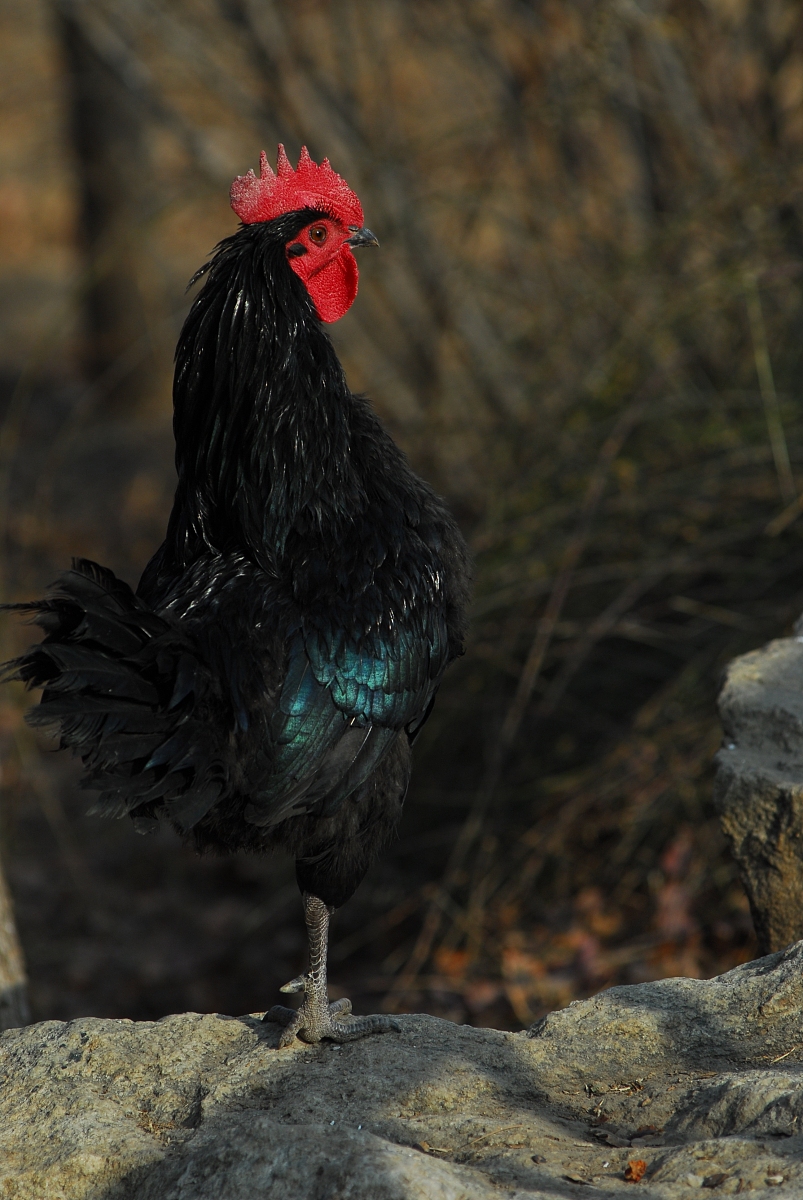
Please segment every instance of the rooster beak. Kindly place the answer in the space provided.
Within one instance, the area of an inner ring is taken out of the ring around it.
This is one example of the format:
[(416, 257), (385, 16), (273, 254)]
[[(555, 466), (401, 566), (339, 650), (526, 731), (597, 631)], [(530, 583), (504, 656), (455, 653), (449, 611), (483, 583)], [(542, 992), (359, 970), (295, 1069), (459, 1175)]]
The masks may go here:
[(361, 228), (349, 227), (353, 235), (346, 240), (345, 244), (353, 248), (371, 246), (379, 247), (379, 242), (375, 235), (366, 227)]

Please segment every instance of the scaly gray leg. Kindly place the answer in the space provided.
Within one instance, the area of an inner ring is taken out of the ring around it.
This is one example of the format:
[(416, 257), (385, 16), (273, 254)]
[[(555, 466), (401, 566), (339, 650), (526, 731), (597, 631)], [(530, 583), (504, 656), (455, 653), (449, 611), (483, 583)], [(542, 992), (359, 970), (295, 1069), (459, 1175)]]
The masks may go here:
[(303, 899), (309, 944), (310, 966), (306, 975), (300, 976), (280, 989), (285, 993), (304, 991), (304, 999), (298, 1012), (278, 1005), (267, 1012), (263, 1019), (285, 1025), (280, 1041), (280, 1047), (289, 1046), (297, 1035), (306, 1042), (315, 1044), (326, 1038), (339, 1042), (355, 1040), (370, 1034), (400, 1029), (399, 1023), (387, 1016), (375, 1015), (339, 1020), (341, 1014), (348, 1017), (351, 1012), (351, 1002), (345, 998), (329, 1004), (327, 989), (327, 957), (329, 922), (332, 911), (316, 896), (305, 893)]

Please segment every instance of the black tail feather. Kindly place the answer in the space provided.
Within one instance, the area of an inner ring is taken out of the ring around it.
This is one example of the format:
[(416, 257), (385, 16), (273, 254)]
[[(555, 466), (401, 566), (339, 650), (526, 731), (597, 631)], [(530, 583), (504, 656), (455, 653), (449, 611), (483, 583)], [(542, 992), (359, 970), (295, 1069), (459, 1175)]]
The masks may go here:
[(7, 610), (30, 614), (45, 635), (42, 641), (2, 667), (3, 680), (21, 680), (28, 688), (43, 687), (40, 703), (27, 716), (31, 725), (51, 730), (82, 759), (86, 769), (83, 785), (102, 792), (92, 810), (107, 815), (136, 814), (138, 827), (151, 828), (155, 816), (162, 815), (188, 830), (204, 816), (226, 790), (228, 773), (227, 752), (232, 719), (230, 709), (187, 629), (153, 612), (112, 572), (88, 560), (77, 559), (38, 602), (1, 606)]

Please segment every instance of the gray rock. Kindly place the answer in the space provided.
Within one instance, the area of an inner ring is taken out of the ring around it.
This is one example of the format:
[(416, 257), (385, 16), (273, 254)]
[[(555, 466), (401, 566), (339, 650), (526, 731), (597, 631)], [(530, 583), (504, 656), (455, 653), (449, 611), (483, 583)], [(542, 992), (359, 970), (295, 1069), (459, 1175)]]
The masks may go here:
[(803, 937), (803, 636), (777, 640), (735, 660), (729, 666), (718, 703), (724, 729), (724, 745), (717, 758), (714, 801), (737, 864), (750, 904), (760, 948), (764, 951), (778, 950)]
[(546, 1017), (525, 1034), (468, 1028), (424, 1016), (401, 1017), (402, 1031), (349, 1044), (276, 1048), (279, 1030), (252, 1017), (184, 1014), (151, 1023), (90, 1019), (12, 1030), (0, 1036), (0, 1196), (23, 1200), (457, 1200), (542, 1200), (586, 1196), (632, 1197), (634, 1184), (624, 1181), (629, 1161), (647, 1164), (640, 1191), (656, 1197), (687, 1197), (692, 1187), (724, 1194), (781, 1187), (780, 1195), (803, 1196), (803, 943), (709, 981), (675, 979), (611, 990)]

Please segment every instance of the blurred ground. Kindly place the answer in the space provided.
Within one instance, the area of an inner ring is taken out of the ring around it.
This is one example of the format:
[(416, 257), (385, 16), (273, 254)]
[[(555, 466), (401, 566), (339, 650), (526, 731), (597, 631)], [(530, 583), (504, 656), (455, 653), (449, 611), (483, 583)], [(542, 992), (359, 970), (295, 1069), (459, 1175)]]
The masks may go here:
[[(801, 361), (803, 22), (797, 3), (582, 3), (307, 0), (303, 3), (7, 0), (0, 11), (0, 536), (5, 597), (31, 598), (77, 553), (97, 558), (133, 583), (160, 539), (171, 501), (170, 354), (187, 303), (183, 284), (234, 222), (225, 200), (229, 181), (280, 139), (330, 158), (356, 188), (383, 249), (361, 265), (361, 297), (333, 333), (353, 387), (365, 388), (418, 469), (451, 499), (477, 555), (477, 590), (469, 652), (452, 671), (422, 737), (401, 839), (336, 920), (331, 977), (361, 1008), (423, 1009), (460, 1020), (512, 1027), (611, 983), (720, 972), (756, 953), (749, 913), (711, 808), (711, 759), (720, 739), (713, 710), (719, 673), (729, 658), (788, 630), (803, 608)], [(152, 839), (85, 817), (74, 768), (35, 743), (20, 719), (26, 699), (10, 688), (2, 696), (2, 845), (29, 967), (34, 1017), (151, 1016), (191, 1008), (239, 1012), (267, 1007), (303, 962), (302, 919), (289, 863), (195, 858), (167, 831)], [(102, 87), (119, 119), (95, 130), (99, 175), (76, 126), (81, 88)], [(114, 350), (97, 309), (98, 296), (120, 296), (135, 322)], [(25, 643), (26, 630), (5, 624), (6, 655)], [(100, 225), (87, 220), (88, 198), (107, 207)]]

